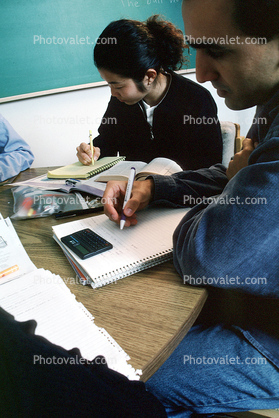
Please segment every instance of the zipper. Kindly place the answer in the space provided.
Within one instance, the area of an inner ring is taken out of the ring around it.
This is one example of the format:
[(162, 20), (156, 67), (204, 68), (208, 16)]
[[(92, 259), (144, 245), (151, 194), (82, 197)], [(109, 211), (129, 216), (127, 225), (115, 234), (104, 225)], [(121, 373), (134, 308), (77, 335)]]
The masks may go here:
[(150, 139), (153, 140), (154, 138), (153, 127), (148, 123), (146, 114), (145, 110), (140, 103), (139, 101), (138, 104), (139, 106), (142, 111), (144, 118), (146, 121), (149, 127), (150, 131)]

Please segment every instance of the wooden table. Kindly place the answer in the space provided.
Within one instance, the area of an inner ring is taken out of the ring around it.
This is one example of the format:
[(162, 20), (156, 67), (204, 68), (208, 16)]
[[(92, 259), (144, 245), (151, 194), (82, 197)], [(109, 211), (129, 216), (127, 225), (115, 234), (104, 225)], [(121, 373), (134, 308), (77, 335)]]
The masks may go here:
[[(163, 363), (187, 333), (197, 317), (206, 299), (207, 294), (204, 289), (183, 285), (181, 278), (176, 272), (171, 262), (162, 264), (98, 289), (94, 290), (90, 287), (79, 284), (74, 272), (60, 248), (53, 240), (51, 226), (77, 218), (72, 218), (57, 220), (53, 216), (45, 218), (12, 221), (17, 233), (30, 258), (38, 268), (43, 268), (61, 276), (79, 301), (88, 309), (95, 318), (96, 325), (105, 328), (108, 332), (131, 357), (130, 364), (137, 369), (142, 369), (142, 375), (141, 380), (146, 381)], [(4, 217), (11, 216), (13, 212), (13, 200), (11, 188), (5, 185), (0, 187), (0, 211)], [(37, 169), (30, 169), (18, 176), (16, 181), (22, 181), (46, 173), (49, 167)]]

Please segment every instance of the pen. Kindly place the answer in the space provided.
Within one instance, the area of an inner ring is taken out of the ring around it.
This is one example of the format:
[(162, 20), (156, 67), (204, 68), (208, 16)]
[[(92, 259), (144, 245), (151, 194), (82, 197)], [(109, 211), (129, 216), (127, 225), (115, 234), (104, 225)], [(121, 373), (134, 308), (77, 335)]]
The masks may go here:
[(90, 144), (92, 156), (92, 165), (94, 165), (94, 150), (93, 143), (92, 134), (92, 130), (89, 130), (89, 134)]
[(16, 271), (20, 269), (19, 268), (18, 265), (15, 265), (11, 267), (4, 270), (0, 272), (0, 278), (4, 278), (3, 277)]
[(124, 214), (124, 208), (126, 204), (130, 198), (134, 180), (136, 172), (136, 169), (133, 167), (131, 167), (131, 169), (129, 177), (126, 191), (122, 209), (122, 213), (120, 223), (120, 229), (122, 230), (125, 224), (126, 217)]

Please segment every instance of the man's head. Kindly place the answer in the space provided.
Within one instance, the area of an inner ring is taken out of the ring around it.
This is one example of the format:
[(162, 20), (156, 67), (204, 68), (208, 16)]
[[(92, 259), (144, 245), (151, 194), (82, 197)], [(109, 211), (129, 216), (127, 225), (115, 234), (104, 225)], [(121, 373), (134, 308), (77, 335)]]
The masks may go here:
[(239, 110), (267, 102), (279, 87), (279, 0), (184, 0), (182, 10), (186, 36), (189, 44), (197, 50), (196, 65), (196, 75), (199, 82), (211, 81), (220, 96), (225, 98), (225, 102), (229, 108)]

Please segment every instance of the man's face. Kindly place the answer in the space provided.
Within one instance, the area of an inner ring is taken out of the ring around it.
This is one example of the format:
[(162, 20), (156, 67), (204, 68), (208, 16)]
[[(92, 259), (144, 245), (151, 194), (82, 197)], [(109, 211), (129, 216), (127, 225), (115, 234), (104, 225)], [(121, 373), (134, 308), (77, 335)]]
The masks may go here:
[(224, 97), (226, 105), (230, 108), (236, 110), (244, 109), (268, 101), (279, 87), (279, 40), (276, 39), (264, 44), (265, 40), (248, 37), (233, 25), (232, 15), (233, 7), (233, 0), (186, 0), (183, 4), (182, 11), (188, 43), (196, 49), (196, 77), (198, 82), (211, 81), (213, 86), (217, 89), (217, 93), (220, 97)]

